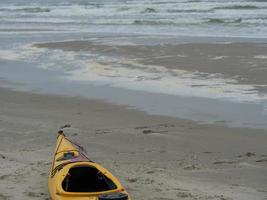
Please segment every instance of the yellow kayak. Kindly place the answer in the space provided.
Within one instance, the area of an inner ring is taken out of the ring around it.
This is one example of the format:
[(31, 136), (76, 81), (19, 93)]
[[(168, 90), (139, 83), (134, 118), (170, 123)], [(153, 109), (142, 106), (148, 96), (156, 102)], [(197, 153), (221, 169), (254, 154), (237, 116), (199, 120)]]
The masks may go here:
[(131, 200), (126, 191), (122, 186), (118, 180), (106, 169), (100, 165), (88, 159), (85, 155), (82, 147), (70, 140), (64, 135), (63, 131), (59, 131), (57, 141), (55, 152), (49, 177), (48, 185), (50, 196), (52, 200)]

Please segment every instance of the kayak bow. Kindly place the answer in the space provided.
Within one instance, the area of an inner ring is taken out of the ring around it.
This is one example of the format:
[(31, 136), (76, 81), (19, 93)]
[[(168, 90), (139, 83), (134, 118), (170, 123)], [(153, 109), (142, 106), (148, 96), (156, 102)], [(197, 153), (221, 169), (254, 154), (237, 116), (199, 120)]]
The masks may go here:
[(51, 169), (49, 176), (48, 186), (50, 195), (52, 200), (131, 200), (126, 191), (122, 186), (115, 176), (113, 175), (106, 169), (99, 164), (92, 161), (85, 156), (83, 148), (79, 145), (68, 139), (63, 132), (64, 131), (59, 131), (58, 134), (57, 142)]

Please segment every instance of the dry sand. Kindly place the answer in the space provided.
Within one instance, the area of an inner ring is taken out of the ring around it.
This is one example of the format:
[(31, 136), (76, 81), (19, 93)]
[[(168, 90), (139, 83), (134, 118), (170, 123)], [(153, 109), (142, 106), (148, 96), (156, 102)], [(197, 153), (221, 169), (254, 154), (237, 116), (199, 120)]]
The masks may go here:
[(56, 138), (56, 132), (58, 127), (65, 124), (71, 124), (72, 128), (67, 131), (67, 135), (85, 146), (91, 159), (101, 163), (114, 173), (128, 189), (134, 200), (175, 200), (179, 199), (190, 200), (263, 200), (267, 198), (267, 132), (263, 130), (234, 128), (228, 128), (219, 124), (207, 125), (201, 125), (190, 121), (158, 116), (152, 116), (136, 110), (95, 100), (89, 100), (76, 98), (42, 95), (10, 91), (6, 89), (0, 89), (0, 200), (41, 200), (48, 199), (47, 183), (48, 173)]

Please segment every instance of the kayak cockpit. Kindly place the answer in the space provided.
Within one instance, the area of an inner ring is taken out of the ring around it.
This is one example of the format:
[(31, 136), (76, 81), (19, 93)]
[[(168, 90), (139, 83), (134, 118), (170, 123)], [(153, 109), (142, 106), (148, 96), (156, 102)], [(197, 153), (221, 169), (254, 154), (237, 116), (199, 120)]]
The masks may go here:
[(63, 132), (59, 131), (56, 148), (49, 178), (49, 189), (50, 195), (52, 200), (86, 200), (131, 200), (131, 199), (116, 177), (101, 165), (94, 162), (87, 158), (82, 147), (76, 143), (66, 138)]
[(66, 192), (100, 192), (113, 190), (118, 189), (116, 185), (111, 179), (106, 176), (99, 170), (96, 167), (87, 165), (77, 165), (79, 166), (74, 166), (70, 168), (62, 183), (62, 189)]

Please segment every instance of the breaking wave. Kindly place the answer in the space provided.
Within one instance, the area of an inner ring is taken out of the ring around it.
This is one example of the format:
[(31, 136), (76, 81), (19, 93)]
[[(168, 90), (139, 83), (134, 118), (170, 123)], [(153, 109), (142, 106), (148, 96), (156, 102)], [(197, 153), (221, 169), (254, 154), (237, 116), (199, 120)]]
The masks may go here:
[(152, 8), (147, 8), (140, 13), (157, 13), (158, 11), (156, 9)]
[(242, 22), (242, 18), (235, 19), (231, 20), (227, 19), (212, 18), (210, 20), (209, 18), (206, 22), (206, 23), (215, 24), (227, 24), (240, 23)]
[(175, 25), (175, 22), (171, 21), (165, 21), (159, 20), (161, 21), (157, 20), (134, 20), (133, 24), (138, 25)]
[(220, 10), (225, 9), (230, 10), (228, 9), (240, 10), (245, 9), (243, 10), (256, 9), (263, 9), (267, 7), (261, 7), (250, 5), (229, 5), (231, 6), (226, 6), (216, 7), (211, 10)]
[(37, 13), (48, 12), (52, 11), (48, 8), (34, 7), (26, 7), (24, 8), (18, 8), (14, 9), (10, 8), (4, 8), (0, 9), (0, 11), (11, 12), (20, 12), (33, 13)]

